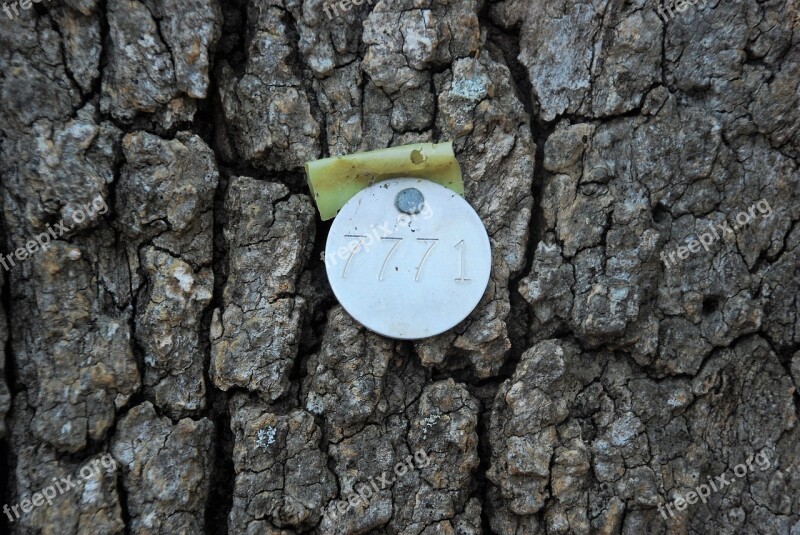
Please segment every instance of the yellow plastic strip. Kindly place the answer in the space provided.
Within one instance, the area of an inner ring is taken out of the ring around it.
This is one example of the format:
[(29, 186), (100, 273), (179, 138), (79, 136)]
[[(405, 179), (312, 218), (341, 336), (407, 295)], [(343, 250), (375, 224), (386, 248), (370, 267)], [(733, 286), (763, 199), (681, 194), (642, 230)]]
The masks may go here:
[(452, 142), (443, 143), (421, 143), (388, 148), (307, 162), (305, 166), (309, 188), (323, 220), (332, 219), (349, 199), (361, 190), (378, 181), (394, 178), (406, 177), (427, 179), (440, 184), (463, 196), (464, 189), (461, 171), (453, 151)]

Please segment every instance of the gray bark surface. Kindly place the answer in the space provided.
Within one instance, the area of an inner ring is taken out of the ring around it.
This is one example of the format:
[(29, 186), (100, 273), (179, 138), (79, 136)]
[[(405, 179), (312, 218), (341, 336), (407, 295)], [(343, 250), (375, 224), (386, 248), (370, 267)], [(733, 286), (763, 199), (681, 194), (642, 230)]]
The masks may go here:
[[(701, 0), (664, 22), (654, 0), (369, 0), (329, 17), (323, 0), (51, 0), (0, 18), (0, 176), (4, 270), (0, 316), (0, 445), (3, 504), (17, 505), (66, 477), (76, 483), (54, 499), (0, 519), (12, 534), (333, 534), (458, 535), (736, 533), (800, 535), (800, 8), (794, 0)], [(417, 343), (389, 340), (364, 329), (335, 301), (322, 260), (329, 223), (321, 223), (304, 181), (303, 161), (408, 143), (453, 140), (469, 201), (485, 224), (492, 243), (492, 275), (476, 311), (451, 331)], [(726, 473), (731, 483), (678, 511), (673, 501)], [(713, 226), (719, 235), (708, 247), (663, 261)], [(762, 200), (771, 208), (728, 231), (722, 228)], [(83, 476), (85, 466), (113, 457), (115, 468)], [(49, 245), (20, 256), (29, 241), (49, 233)]]

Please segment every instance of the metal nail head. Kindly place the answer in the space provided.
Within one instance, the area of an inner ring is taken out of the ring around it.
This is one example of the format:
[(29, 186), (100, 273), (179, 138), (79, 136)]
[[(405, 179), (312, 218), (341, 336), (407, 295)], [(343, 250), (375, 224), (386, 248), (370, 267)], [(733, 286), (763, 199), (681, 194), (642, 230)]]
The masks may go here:
[(417, 189), (412, 187), (401, 190), (397, 195), (395, 201), (395, 205), (400, 212), (411, 215), (419, 213), (422, 210), (424, 202), (424, 195)]

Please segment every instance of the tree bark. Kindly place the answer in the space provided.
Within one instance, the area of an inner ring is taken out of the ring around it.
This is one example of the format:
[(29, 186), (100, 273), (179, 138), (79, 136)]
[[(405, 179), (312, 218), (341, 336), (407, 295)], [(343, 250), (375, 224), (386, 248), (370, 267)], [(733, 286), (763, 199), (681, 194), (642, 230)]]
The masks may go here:
[[(462, 534), (800, 533), (800, 198), (800, 18), (795, 0), (678, 2), (667, 9), (651, 1), (475, 0), (384, 0), (336, 3), (319, 0), (56, 0), (31, 4), (26, 0), (0, 15), (0, 171), (2, 180), (4, 296), (0, 319), (0, 425), (5, 527), (13, 533)], [(326, 279), (323, 250), (329, 225), (319, 219), (301, 168), (308, 160), (411, 143), (453, 140), (469, 201), (485, 224), (492, 246), (492, 276), (483, 300), (467, 319), (447, 333), (417, 342), (394, 341), (369, 332), (337, 304)]]

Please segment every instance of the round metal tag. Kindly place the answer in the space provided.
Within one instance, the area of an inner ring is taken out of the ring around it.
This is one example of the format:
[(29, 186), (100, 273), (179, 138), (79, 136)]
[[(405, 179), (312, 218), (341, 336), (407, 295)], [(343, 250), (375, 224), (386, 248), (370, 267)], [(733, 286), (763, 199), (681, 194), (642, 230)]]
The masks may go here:
[(419, 179), (404, 178), (381, 181), (361, 191), (348, 201), (334, 220), (327, 239), (325, 258), (327, 274), (334, 293), (347, 312), (367, 328), (379, 334), (396, 339), (421, 339), (439, 334), (457, 325), (477, 306), (488, 284), (491, 268), (491, 252), (489, 238), (479, 216), (461, 196), (434, 182)]

